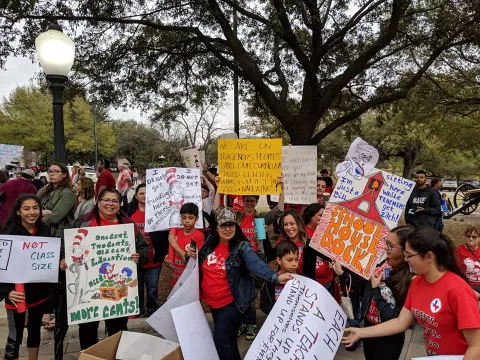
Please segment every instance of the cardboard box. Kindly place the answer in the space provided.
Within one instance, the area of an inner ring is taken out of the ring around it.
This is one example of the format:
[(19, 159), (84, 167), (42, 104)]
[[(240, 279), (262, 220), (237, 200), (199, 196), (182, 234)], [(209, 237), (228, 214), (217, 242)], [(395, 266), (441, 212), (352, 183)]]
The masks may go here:
[[(126, 343), (121, 347), (120, 352), (127, 349), (130, 350), (134, 349), (139, 352), (135, 355), (135, 360), (140, 359), (151, 359), (151, 357), (144, 354), (145, 349), (150, 345), (163, 349), (165, 351), (156, 352), (154, 360), (184, 360), (180, 347), (178, 344), (156, 337), (146, 334), (127, 332), (120, 332), (107, 338), (95, 345), (81, 352), (78, 360), (114, 360), (118, 359), (133, 360), (131, 356), (125, 358), (121, 357), (117, 358), (117, 350), (119, 350), (119, 345), (122, 338)], [(160, 353), (162, 355), (156, 355)]]

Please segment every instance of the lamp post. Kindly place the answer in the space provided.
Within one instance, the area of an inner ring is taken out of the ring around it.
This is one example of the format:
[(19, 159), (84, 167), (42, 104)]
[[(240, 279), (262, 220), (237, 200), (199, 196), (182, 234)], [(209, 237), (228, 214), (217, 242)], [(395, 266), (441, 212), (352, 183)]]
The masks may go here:
[(322, 165), (321, 166), (322, 170), (324, 167), (324, 161), (325, 155), (323, 154), (321, 154)]
[(164, 164), (166, 157), (162, 155), (161, 155), (158, 157), (159, 161), (159, 165), (161, 168), (165, 167), (165, 162)]
[(39, 61), (43, 69), (50, 86), (53, 97), (54, 143), (55, 160), (66, 164), (65, 140), (64, 135), (63, 102), (63, 94), (65, 83), (68, 79), (68, 75), (72, 67), (75, 54), (75, 46), (73, 42), (67, 35), (63, 34), (62, 30), (58, 24), (52, 22), (45, 32), (41, 33), (35, 40), (35, 46)]

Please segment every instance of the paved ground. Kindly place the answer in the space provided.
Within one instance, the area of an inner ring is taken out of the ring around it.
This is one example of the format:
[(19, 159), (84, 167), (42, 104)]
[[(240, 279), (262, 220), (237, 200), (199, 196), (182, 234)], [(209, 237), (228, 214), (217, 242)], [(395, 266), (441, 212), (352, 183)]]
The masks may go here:
[[(409, 360), (415, 356), (425, 356), (424, 343), (421, 330), (418, 326), (414, 331), (408, 329), (404, 349), (400, 360)], [(67, 334), (64, 360), (71, 360), (78, 359), (80, 347), (79, 347), (77, 326), (72, 326)], [(53, 333), (42, 329), (42, 344), (40, 350), (40, 360), (51, 360), (53, 357)], [(365, 360), (362, 348), (358, 348), (355, 352), (348, 352), (341, 346), (334, 360)], [(132, 331), (148, 333), (154, 335), (159, 335), (142, 319), (129, 320), (129, 329)], [(7, 335), (7, 327), (4, 307), (0, 311), (0, 338), (5, 342)], [(242, 337), (239, 340), (239, 347), (243, 357), (246, 353), (250, 344)], [(28, 360), (26, 345), (22, 345), (20, 353), (20, 360)], [(265, 319), (265, 315), (258, 310), (257, 315), (258, 324), (262, 324)], [(101, 324), (99, 332), (100, 338), (104, 338), (105, 330)], [(212, 324), (212, 320), (210, 314), (206, 314), (210, 324)], [(3, 358), (3, 349), (4, 345), (2, 344), (2, 348), (0, 352), (0, 358)], [(25, 344), (26, 338), (23, 339)]]

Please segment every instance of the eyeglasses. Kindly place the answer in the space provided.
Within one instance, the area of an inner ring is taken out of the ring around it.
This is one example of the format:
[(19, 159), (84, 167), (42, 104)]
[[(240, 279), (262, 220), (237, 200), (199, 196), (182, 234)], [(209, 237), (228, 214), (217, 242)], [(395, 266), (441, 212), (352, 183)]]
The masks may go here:
[(223, 230), (230, 229), (234, 229), (235, 227), (235, 223), (225, 223), (218, 226)]
[(48, 174), (55, 174), (62, 173), (62, 171), (60, 170), (53, 169), (55, 170), (50, 170), (49, 169)]
[(419, 253), (413, 254), (409, 254), (406, 252), (404, 252), (404, 257), (405, 259), (409, 259), (418, 255), (420, 255)]
[(100, 199), (100, 200), (108, 204), (112, 203), (115, 204), (119, 204), (120, 202), (120, 200), (118, 199), (113, 199), (104, 198)]
[(402, 249), (402, 247), (397, 245), (392, 244), (390, 241), (386, 241), (386, 245), (389, 251), (390, 250), (397, 248)]
[(478, 239), (478, 236), (477, 235), (473, 235), (469, 234), (471, 235), (465, 235), (466, 238), (469, 238), (474, 240)]

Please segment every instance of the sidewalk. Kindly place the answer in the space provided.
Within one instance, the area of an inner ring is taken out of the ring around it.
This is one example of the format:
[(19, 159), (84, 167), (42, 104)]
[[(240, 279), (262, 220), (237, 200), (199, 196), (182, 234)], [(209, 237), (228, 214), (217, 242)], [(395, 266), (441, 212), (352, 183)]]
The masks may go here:
[[(400, 360), (409, 360), (413, 357), (418, 356), (425, 356), (425, 347), (421, 328), (417, 326), (414, 331), (407, 330), (404, 348)], [(78, 326), (71, 326), (67, 334), (64, 349), (65, 353), (64, 360), (74, 360), (78, 359), (80, 348), (78, 337)], [(40, 349), (40, 353), (39, 360), (49, 360), (53, 359), (53, 331), (47, 331), (42, 329), (42, 343)], [(130, 331), (140, 332), (158, 336), (158, 334), (142, 319), (129, 320), (128, 326)], [(335, 360), (365, 360), (362, 348), (358, 348), (355, 352), (347, 352), (342, 345), (338, 351)], [(4, 346), (8, 332), (5, 308), (1, 307), (0, 314), (0, 338), (3, 342), (0, 346), (0, 358), (3, 358)], [(246, 354), (251, 343), (242, 336), (238, 341), (240, 350), (242, 357)], [(20, 360), (27, 360), (27, 347), (23, 344), (20, 350)], [(257, 310), (257, 321), (259, 325), (263, 324), (266, 318), (265, 314)], [(100, 322), (99, 337), (102, 340), (105, 336), (105, 330), (104, 323)], [(213, 322), (210, 314), (206, 314), (209, 324), (213, 327)], [(24, 336), (24, 344), (26, 340), (26, 336)]]

